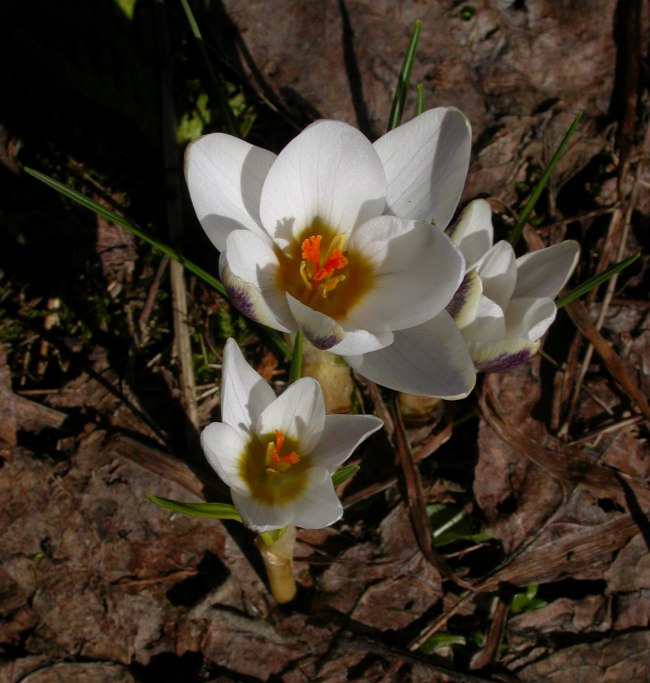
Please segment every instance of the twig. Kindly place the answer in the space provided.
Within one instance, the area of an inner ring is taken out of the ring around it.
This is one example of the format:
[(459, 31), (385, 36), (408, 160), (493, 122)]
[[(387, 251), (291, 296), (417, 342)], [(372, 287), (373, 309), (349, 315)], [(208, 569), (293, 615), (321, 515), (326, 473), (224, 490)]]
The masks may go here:
[(603, 338), (596, 328), (583, 304), (575, 300), (566, 307), (567, 312), (580, 332), (588, 339), (605, 364), (612, 377), (618, 382), (621, 387), (637, 405), (646, 418), (650, 420), (650, 406), (647, 399), (641, 390), (637, 387), (620, 358), (613, 350), (609, 342)]
[[(616, 260), (622, 259), (629, 231), (632, 213), (638, 193), (638, 180), (643, 165), (641, 162), (638, 167), (635, 182), (625, 215), (621, 217), (622, 213), (618, 208), (613, 215), (609, 230), (619, 232), (618, 225), (614, 228), (614, 221), (623, 223), (620, 238), (617, 249)], [(586, 349), (567, 409), (566, 420), (560, 432), (562, 434), (567, 434), (570, 417), (577, 402), (582, 385), (592, 359), (595, 346), (591, 342)], [(608, 282), (598, 316), (594, 326), (597, 331), (601, 329), (610, 304), (614, 296), (618, 275), (614, 274)]]
[(454, 573), (441, 556), (434, 550), (430, 522), (426, 510), (419, 472), (415, 466), (401, 416), (394, 401), (391, 406), (391, 412), (395, 429), (394, 436), (394, 443), (405, 480), (406, 488), (406, 501), (412, 526), (419, 547), (425, 559), (447, 579), (466, 589), (470, 589), (470, 585), (458, 577)]
[(573, 445), (588, 441), (601, 436), (607, 433), (618, 430), (623, 428), (643, 421), (643, 416), (639, 415), (631, 417), (601, 427), (581, 437), (570, 442), (570, 445)]
[[(162, 127), (165, 176), (165, 188), (169, 234), (172, 242), (179, 240), (182, 234), (182, 213), (180, 203), (181, 192), (179, 185), (179, 153), (175, 138), (176, 123), (171, 86), (173, 81), (168, 64), (169, 46), (168, 28), (163, 7), (159, 12), (159, 45), (161, 65), (160, 75), (162, 108)], [(198, 411), (187, 309), (187, 295), (182, 265), (176, 261), (172, 261), (170, 270), (175, 340), (175, 351), (180, 363), (181, 386), (188, 420), (197, 430), (199, 425)]]
[(344, 633), (339, 642), (343, 647), (354, 649), (362, 649), (384, 657), (396, 658), (411, 663), (423, 665), (432, 670), (448, 675), (455, 681), (459, 683), (494, 683), (495, 679), (462, 672), (452, 668), (447, 661), (434, 655), (424, 655), (391, 646), (364, 636), (353, 633)]
[(167, 255), (163, 255), (159, 262), (155, 275), (149, 290), (138, 320), (138, 329), (141, 339), (142, 344), (145, 339), (145, 333), (149, 317), (150, 317), (156, 295), (160, 287), (160, 283), (164, 272), (168, 265), (170, 260)]

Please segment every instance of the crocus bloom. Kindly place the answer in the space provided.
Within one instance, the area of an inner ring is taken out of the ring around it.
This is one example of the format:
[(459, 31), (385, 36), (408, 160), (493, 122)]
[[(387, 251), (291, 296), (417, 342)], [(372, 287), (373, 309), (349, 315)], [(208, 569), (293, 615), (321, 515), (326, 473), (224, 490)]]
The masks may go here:
[(507, 241), (500, 241), (493, 245), (493, 230), (490, 207), (487, 201), (479, 199), (470, 203), (463, 212), (451, 236), (464, 255), (468, 268), (464, 280), (448, 308), (466, 341), (477, 371), (506, 371), (530, 359), (539, 348), (541, 338), (553, 321), (557, 311), (554, 299), (572, 273), (579, 257), (579, 245), (572, 239), (516, 258), (512, 247)]
[(246, 315), (279, 331), (294, 332), (299, 328), (317, 348), (339, 354), (373, 381), (400, 390), (440, 396), (467, 395), (475, 380), (474, 368), (459, 333), (445, 309), (464, 276), (464, 257), (443, 232), (456, 207), (468, 168), (471, 132), (466, 118), (456, 109), (440, 108), (424, 113), (371, 144), (359, 131), (342, 122), (323, 120), (310, 125), (277, 155), (221, 133), (204, 136), (190, 145), (186, 155), (186, 179), (196, 213), (209, 238), (220, 251), (219, 273), (233, 303)]
[(312, 378), (303, 378), (291, 384), (277, 399), (272, 389), (246, 361), (234, 340), (230, 338), (225, 345), (221, 394), (222, 422), (209, 424), (201, 433), (201, 443), (208, 462), (226, 484), (230, 487), (233, 503), (247, 526), (260, 533), (292, 524), (306, 528), (322, 528), (335, 522), (342, 516), (342, 507), (333, 487), (331, 476), (361, 442), (384, 425), (379, 418), (372, 416), (326, 415), (320, 385)]

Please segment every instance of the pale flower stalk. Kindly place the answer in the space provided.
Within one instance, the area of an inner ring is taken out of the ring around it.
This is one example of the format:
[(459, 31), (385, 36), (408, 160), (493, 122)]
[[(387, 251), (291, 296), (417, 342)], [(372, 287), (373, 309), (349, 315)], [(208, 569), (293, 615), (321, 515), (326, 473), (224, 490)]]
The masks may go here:
[(310, 125), (277, 155), (221, 132), (204, 136), (187, 147), (185, 170), (192, 203), (207, 235), (220, 252), (219, 273), (233, 303), (244, 314), (279, 331), (292, 333), (300, 329), (313, 345), (341, 356), (368, 379), (397, 390), (450, 398), (466, 396), (475, 384), (475, 371), (461, 335), (446, 308), (465, 275), (465, 263), (461, 252), (443, 232), (456, 209), (468, 168), (471, 138), (470, 126), (463, 114), (454, 108), (439, 108), (424, 113), (371, 144), (359, 131), (342, 122), (324, 120)]
[(569, 279), (578, 261), (580, 245), (571, 239), (517, 258), (511, 245), (503, 240), (493, 245), (493, 230), (490, 207), (487, 201), (480, 199), (472, 202), (466, 207), (451, 235), (452, 239), (463, 253), (467, 264), (467, 273), (448, 308), (461, 332), (477, 370), (487, 372), (507, 371), (529, 360), (539, 349), (541, 339), (555, 318), (557, 310), (554, 299)]

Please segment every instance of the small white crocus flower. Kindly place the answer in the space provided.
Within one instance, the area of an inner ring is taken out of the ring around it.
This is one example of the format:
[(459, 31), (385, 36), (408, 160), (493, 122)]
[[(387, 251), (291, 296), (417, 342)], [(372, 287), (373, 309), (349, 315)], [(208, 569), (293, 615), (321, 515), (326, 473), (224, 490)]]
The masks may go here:
[(512, 247), (507, 241), (500, 241), (493, 245), (493, 230), (490, 207), (487, 201), (481, 199), (470, 202), (450, 236), (463, 253), (467, 264), (466, 276), (448, 307), (467, 344), (477, 370), (486, 372), (507, 371), (528, 360), (537, 352), (541, 338), (553, 321), (557, 311), (554, 299), (570, 277), (578, 261), (580, 245), (571, 239), (517, 258)]
[(395, 389), (440, 396), (465, 396), (475, 383), (474, 369), (460, 335), (445, 309), (464, 276), (465, 264), (461, 253), (444, 233), (459, 200), (469, 163), (471, 132), (466, 118), (455, 108), (429, 110), (371, 143), (356, 129), (342, 122), (323, 120), (310, 125), (277, 155), (220, 132), (202, 137), (187, 147), (185, 170), (191, 200), (205, 232), (220, 252), (219, 273), (234, 305), (247, 316), (282, 332), (301, 330), (315, 347), (341, 355), (354, 367), (374, 381)]
[(230, 488), (233, 502), (245, 524), (258, 533), (283, 528), (291, 524), (306, 528), (321, 528), (336, 522), (342, 516), (342, 506), (334, 490), (331, 476), (363, 440), (382, 427), (383, 422), (375, 416), (326, 415), (320, 385), (312, 378), (302, 378), (293, 383), (277, 399), (272, 389), (252, 367), (248, 365), (234, 339), (229, 339), (225, 344), (221, 396), (222, 422), (209, 424), (201, 433), (201, 444), (210, 465)]

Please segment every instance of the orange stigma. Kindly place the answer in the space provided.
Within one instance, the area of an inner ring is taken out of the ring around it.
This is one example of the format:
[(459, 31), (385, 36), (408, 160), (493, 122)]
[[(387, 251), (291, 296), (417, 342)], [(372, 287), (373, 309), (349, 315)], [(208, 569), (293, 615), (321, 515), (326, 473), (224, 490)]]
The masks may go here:
[(290, 466), (298, 463), (300, 458), (296, 452), (292, 451), (286, 455), (281, 455), (281, 451), (284, 443), (284, 435), (279, 430), (275, 430), (275, 441), (270, 441), (267, 445), (265, 462), (267, 473), (274, 476), (287, 470)]
[(303, 241), (301, 247), (302, 260), (300, 269), (300, 273), (303, 281), (309, 290), (313, 289), (312, 282), (323, 283), (318, 285), (317, 289), (323, 298), (326, 298), (329, 292), (336, 288), (339, 283), (345, 279), (345, 275), (341, 274), (332, 277), (335, 270), (341, 270), (348, 265), (348, 260), (341, 252), (346, 236), (338, 234), (334, 237), (324, 257), (321, 259), (321, 247), (322, 235), (312, 235)]

